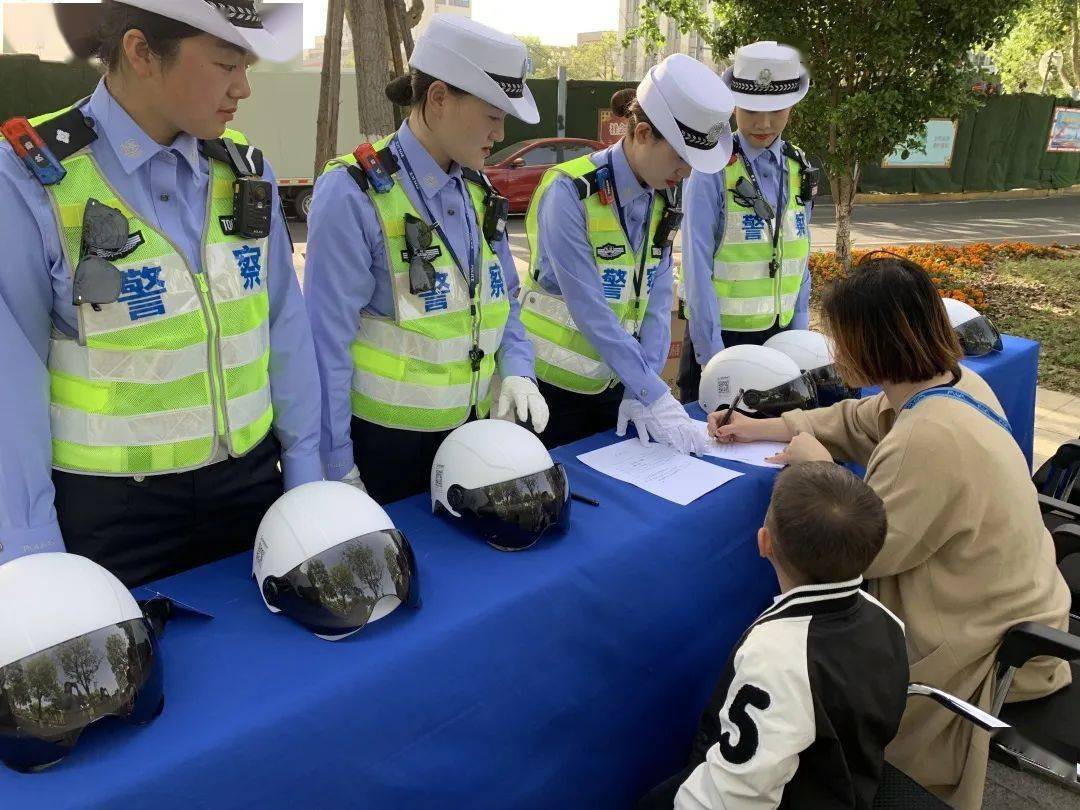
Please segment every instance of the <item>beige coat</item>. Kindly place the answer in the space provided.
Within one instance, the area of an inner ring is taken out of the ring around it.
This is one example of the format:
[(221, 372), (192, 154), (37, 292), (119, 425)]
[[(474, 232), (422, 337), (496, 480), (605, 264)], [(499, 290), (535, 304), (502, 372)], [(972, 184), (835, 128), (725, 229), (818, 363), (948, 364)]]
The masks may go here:
[[(888, 533), (885, 545), (866, 573), (873, 594), (905, 622), (912, 681), (929, 683), (988, 709), (993, 685), (993, 657), (1006, 629), (1029, 619), (1067, 630), (1070, 593), (1056, 566), (1052, 539), (1044, 527), (1026, 461), (1013, 438), (999, 425), (964, 402), (934, 397), (898, 414), (882, 393), (859, 401), (849, 400), (829, 408), (785, 414), (785, 423), (794, 432), (810, 432), (826, 446), (838, 461), (852, 461), (867, 467), (866, 480), (887, 505)], [(926, 698), (911, 698), (897, 737), (887, 750), (887, 759), (954, 806), (963, 809), (980, 807), (990, 738)], [(1046, 696), (1071, 681), (1067, 663), (1037, 658), (1017, 673), (1010, 701)], [(956, 386), (1003, 415), (1003, 409), (984, 379), (966, 368)]]

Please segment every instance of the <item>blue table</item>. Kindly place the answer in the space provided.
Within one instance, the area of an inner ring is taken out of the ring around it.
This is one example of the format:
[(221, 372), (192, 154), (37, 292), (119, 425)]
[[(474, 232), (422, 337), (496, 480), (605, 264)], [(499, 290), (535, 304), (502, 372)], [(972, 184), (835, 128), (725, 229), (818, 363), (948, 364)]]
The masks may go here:
[(981, 375), (994, 391), (1004, 409), (1013, 433), (1025, 456), (1030, 468), (1032, 461), (1035, 424), (1035, 407), (1038, 373), (1039, 343), (1023, 338), (1004, 335), (1002, 352), (974, 358), (965, 358), (962, 364)]
[[(575, 455), (616, 440), (611, 432), (556, 451), (577, 491), (601, 500), (599, 509), (575, 502), (571, 533), (519, 554), (500, 553), (431, 515), (427, 497), (408, 499), (388, 509), (416, 549), (425, 604), (416, 612), (404, 608), (343, 643), (322, 642), (288, 620), (267, 613), (250, 578), (250, 555), (243, 555), (166, 580), (159, 589), (216, 615), (213, 621), (180, 618), (169, 625), (164, 636), (167, 706), (163, 716), (140, 730), (119, 723), (89, 731), (68, 761), (41, 775), (19, 775), (0, 767), (0, 808), (295, 808), (299, 807), (518, 808), (628, 807), (641, 793), (681, 767), (699, 716), (733, 643), (778, 589), (771, 568), (757, 556), (755, 534), (765, 512), (774, 472), (731, 463), (745, 475), (683, 509), (580, 465)], [(1005, 408), (1019, 443), (1031, 458), (1038, 344), (1007, 336), (1003, 353), (964, 361), (988, 380)]]
[[(1035, 407), (1038, 372), (1039, 343), (1024, 338), (1002, 335), (1003, 347), (1002, 352), (994, 352), (982, 357), (964, 357), (962, 364), (982, 376), (994, 392), (1001, 404), (1010, 423), (1013, 434), (1031, 467), (1033, 456)], [(875, 393), (880, 389), (863, 389), (866, 394)]]
[(770, 566), (757, 555), (755, 539), (775, 475), (770, 470), (731, 464), (745, 475), (683, 509), (582, 466), (574, 456), (615, 440), (610, 432), (556, 451), (577, 491), (601, 500), (600, 508), (574, 503), (571, 533), (519, 554), (500, 553), (431, 515), (427, 497), (411, 498), (388, 509), (414, 546), (422, 579), (423, 605), (419, 611), (402, 609), (346, 641), (325, 643), (286, 619), (267, 613), (250, 578), (250, 555), (243, 555), (166, 580), (159, 589), (216, 615), (212, 621), (182, 618), (170, 622), (163, 638), (168, 703), (161, 717), (141, 730), (117, 723), (89, 731), (66, 762), (42, 774), (20, 775), (0, 767), (0, 808), (301, 808), (317, 807), (486, 808), (621, 808), (682, 765), (696, 724), (733, 643), (778, 589)]

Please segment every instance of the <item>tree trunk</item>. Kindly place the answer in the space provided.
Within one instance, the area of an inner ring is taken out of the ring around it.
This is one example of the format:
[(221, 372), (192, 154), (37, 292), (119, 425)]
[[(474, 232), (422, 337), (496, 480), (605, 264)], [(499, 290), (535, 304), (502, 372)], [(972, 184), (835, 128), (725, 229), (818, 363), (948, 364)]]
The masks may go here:
[(391, 62), (387, 21), (383, 0), (346, 0), (346, 16), (352, 32), (356, 66), (357, 95), (360, 131), (363, 140), (373, 141), (394, 131), (393, 106), (385, 94), (385, 88), (391, 78), (389, 66)]
[(835, 208), (836, 236), (835, 248), (837, 259), (846, 273), (852, 266), (851, 248), (851, 217), (854, 204), (855, 190), (857, 186), (857, 167), (847, 166), (838, 174), (829, 173)]
[(328, 4), (326, 32), (320, 88), (319, 110), (317, 123), (316, 151), (313, 178), (318, 177), (327, 161), (336, 156), (340, 105), (340, 75), (342, 39), (344, 20), (344, 0), (331, 0)]
[[(1080, 93), (1080, 2), (1076, 2), (1070, 21), (1070, 38), (1071, 80), (1065, 84), (1070, 87), (1074, 98)], [(1064, 67), (1065, 61), (1063, 57), (1062, 62)]]

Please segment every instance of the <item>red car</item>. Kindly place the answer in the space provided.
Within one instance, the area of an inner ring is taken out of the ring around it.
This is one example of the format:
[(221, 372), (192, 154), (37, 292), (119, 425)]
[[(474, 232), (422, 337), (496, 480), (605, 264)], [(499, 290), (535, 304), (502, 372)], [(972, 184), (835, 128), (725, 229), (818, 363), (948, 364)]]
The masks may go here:
[(545, 138), (521, 141), (505, 147), (492, 154), (486, 161), (485, 172), (498, 192), (509, 199), (511, 213), (526, 213), (532, 195), (546, 170), (557, 164), (589, 154), (605, 148), (599, 141), (576, 138)]

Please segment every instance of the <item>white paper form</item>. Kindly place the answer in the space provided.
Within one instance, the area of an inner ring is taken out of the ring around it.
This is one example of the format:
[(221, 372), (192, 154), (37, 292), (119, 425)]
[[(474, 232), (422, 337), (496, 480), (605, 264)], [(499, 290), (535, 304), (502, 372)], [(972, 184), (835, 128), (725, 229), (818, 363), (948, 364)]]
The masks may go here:
[(686, 506), (703, 495), (742, 475), (738, 473), (678, 452), (665, 445), (654, 443), (642, 445), (638, 439), (633, 438), (577, 456), (581, 462), (606, 475), (631, 484), (660, 497), (681, 505)]
[(780, 469), (783, 465), (769, 462), (764, 460), (780, 453), (788, 447), (785, 443), (764, 441), (745, 443), (721, 443), (709, 438), (706, 452), (709, 456), (725, 460), (739, 462), (767, 468)]

